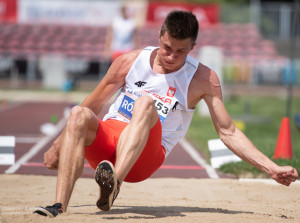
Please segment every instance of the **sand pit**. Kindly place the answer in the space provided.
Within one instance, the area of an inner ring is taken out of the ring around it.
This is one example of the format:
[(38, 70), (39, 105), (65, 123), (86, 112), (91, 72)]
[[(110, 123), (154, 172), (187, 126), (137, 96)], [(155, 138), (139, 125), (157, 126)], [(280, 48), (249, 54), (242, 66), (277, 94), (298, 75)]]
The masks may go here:
[(170, 222), (174, 223), (217, 222), (300, 222), (300, 184), (297, 183), (287, 187), (276, 184), (242, 182), (234, 179), (198, 179), (152, 178), (140, 183), (134, 184), (124, 183), (118, 198), (110, 212), (101, 212), (95, 205), (98, 194), (97, 184), (90, 178), (80, 178), (76, 184), (67, 213), (53, 219), (32, 214), (33, 207), (41, 205), (49, 205), (54, 203), (56, 178), (51, 176), (21, 175), (2, 175), (0, 177), (0, 223), (21, 222), (102, 222), (157, 222), (161, 223)]
[(180, 179), (170, 178), (166, 179), (152, 178), (137, 184), (124, 183), (118, 198), (110, 212), (101, 212), (95, 205), (99, 189), (93, 179), (87, 178), (82, 178), (76, 183), (68, 212), (54, 219), (47, 218), (32, 214), (33, 207), (40, 205), (51, 205), (54, 201), (56, 177), (48, 176), (18, 175), (0, 175), (0, 222), (6, 223), (13, 222), (161, 222), (181, 222), (251, 222), (300, 222), (300, 183), (287, 187), (274, 184), (241, 182), (237, 180), (229, 179)]

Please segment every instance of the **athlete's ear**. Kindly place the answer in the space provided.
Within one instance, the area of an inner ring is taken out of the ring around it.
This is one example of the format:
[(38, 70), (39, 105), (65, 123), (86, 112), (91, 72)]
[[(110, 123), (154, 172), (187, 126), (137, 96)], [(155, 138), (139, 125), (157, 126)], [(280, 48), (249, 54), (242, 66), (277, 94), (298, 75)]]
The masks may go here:
[(192, 51), (196, 45), (196, 43), (193, 43), (191, 49)]

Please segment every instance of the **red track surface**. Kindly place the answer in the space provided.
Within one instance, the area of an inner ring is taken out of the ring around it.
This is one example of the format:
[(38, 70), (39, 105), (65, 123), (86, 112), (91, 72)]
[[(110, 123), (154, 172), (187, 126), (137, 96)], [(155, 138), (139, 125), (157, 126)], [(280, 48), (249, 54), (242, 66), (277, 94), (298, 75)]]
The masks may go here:
[[(49, 103), (45, 102), (28, 102), (19, 104), (9, 105), (0, 109), (0, 136), (7, 136), (11, 135), (16, 137), (15, 156), (16, 162), (21, 158), (44, 137), (40, 131), (40, 126), (45, 123), (49, 123), (53, 115), (57, 116), (60, 120), (63, 116), (64, 109), (70, 107), (71, 103), (57, 102), (53, 102)], [(191, 178), (209, 178), (204, 168), (196, 163), (185, 151), (180, 145), (177, 145), (168, 157), (163, 165), (152, 177), (168, 177)], [(18, 168), (14, 173), (23, 174), (57, 175), (57, 171), (49, 170), (43, 165), (43, 155), (52, 144), (53, 140), (51, 140), (47, 145), (43, 146), (39, 152)], [(93, 177), (94, 171), (86, 162), (82, 177)], [(11, 167), (7, 165), (0, 165), (0, 173), (3, 173)], [(27, 139), (27, 142), (23, 141)]]

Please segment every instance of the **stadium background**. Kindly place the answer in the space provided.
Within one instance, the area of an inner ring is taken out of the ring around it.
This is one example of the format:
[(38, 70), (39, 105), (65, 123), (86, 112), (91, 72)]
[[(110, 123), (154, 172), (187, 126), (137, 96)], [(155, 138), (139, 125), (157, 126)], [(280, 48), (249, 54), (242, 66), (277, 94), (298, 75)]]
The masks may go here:
[(157, 33), (160, 25), (167, 13), (173, 9), (191, 10), (196, 14), (200, 25), (200, 30), (196, 48), (191, 54), (199, 59), (199, 51), (206, 46), (214, 46), (222, 51), (222, 63), (221, 67), (224, 84), (263, 85), (282, 85), (290, 83), (296, 86), (299, 78), (299, 58), (300, 54), (299, 37), (299, 5), (292, 1), (274, 2), (254, 0), (249, 1), (154, 1), (136, 0), (126, 1), (92, 0), (88, 1), (72, 0), (0, 0), (0, 74), (1, 88), (52, 88), (46, 83), (47, 75), (55, 62), (59, 73), (56, 77), (58, 84), (68, 91), (67, 83), (72, 81), (72, 87), (91, 88), (89, 84), (96, 85), (95, 80), (101, 79), (105, 73), (110, 62), (102, 56), (107, 26), (117, 14), (121, 5), (125, 3), (129, 8), (131, 14), (136, 20), (139, 26), (140, 46), (157, 45)]
[[(206, 171), (207, 165), (196, 163), (183, 149), (177, 148), (168, 158), (163, 168), (158, 171), (155, 177), (138, 184), (123, 184), (121, 193), (115, 203), (113, 210), (108, 213), (99, 211), (95, 205), (96, 195), (99, 191), (98, 185), (88, 178), (81, 178), (77, 181), (68, 211), (64, 216), (54, 219), (47, 219), (32, 214), (33, 208), (38, 205), (47, 206), (54, 198), (57, 172), (48, 170), (43, 165), (43, 155), (52, 143), (56, 134), (48, 136), (41, 134), (40, 127), (56, 119), (57, 133), (64, 125), (66, 108), (73, 102), (78, 102), (85, 97), (103, 76), (110, 62), (102, 57), (103, 42), (107, 26), (117, 11), (122, 2), (114, 0), (101, 1), (97, 0), (0, 0), (0, 136), (13, 134), (16, 138), (15, 157), (17, 162), (12, 165), (0, 165), (0, 222), (108, 222), (187, 222), (279, 222), (300, 222), (300, 206), (299, 181), (287, 188), (267, 179), (204, 179), (210, 171)], [(275, 115), (270, 123), (246, 124), (246, 130), (251, 138), (260, 143), (263, 152), (271, 158), (273, 154), (280, 123), (284, 110), (287, 92), (294, 95), (293, 112), (300, 112), (299, 67), (299, 23), (293, 23), (294, 14), (299, 19), (299, 4), (295, 6), (293, 1), (272, 2), (259, 0), (205, 1), (205, 5), (198, 0), (182, 3), (167, 1), (126, 1), (140, 25), (139, 32), (145, 45), (156, 45), (159, 25), (153, 20), (161, 18), (170, 10), (174, 8), (192, 9), (196, 11), (201, 24), (197, 47), (192, 55), (201, 59), (200, 52), (204, 46), (218, 46), (223, 55), (218, 72), (223, 74), (225, 92), (234, 91), (239, 94), (233, 96), (229, 107), (233, 115), (238, 109), (242, 114), (244, 108), (239, 96), (246, 99), (245, 108), (254, 118)], [(207, 146), (207, 139), (212, 139), (209, 128), (213, 129), (209, 117), (205, 118), (195, 115), (190, 131)], [(299, 155), (300, 141), (299, 132), (293, 120), (291, 127), (295, 153), (293, 160), (285, 161), (280, 165), (294, 165), (300, 174)], [(84, 176), (94, 177), (90, 167), (84, 167)], [(67, 83), (74, 78), (78, 83), (69, 88)], [(248, 99), (254, 95), (258, 96), (259, 103)], [(234, 170), (242, 169), (241, 166), (233, 166)], [(47, 90), (56, 85), (57, 90)], [(255, 113), (254, 108), (259, 109), (259, 113)], [(242, 177), (252, 177), (248, 173)], [(249, 109), (249, 103), (253, 109)]]

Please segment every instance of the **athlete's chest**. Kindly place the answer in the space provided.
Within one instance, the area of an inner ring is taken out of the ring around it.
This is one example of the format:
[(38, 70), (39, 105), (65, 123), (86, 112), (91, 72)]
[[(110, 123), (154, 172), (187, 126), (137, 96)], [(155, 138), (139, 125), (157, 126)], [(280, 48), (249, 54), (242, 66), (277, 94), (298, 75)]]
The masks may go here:
[(132, 89), (136, 91), (144, 91), (154, 93), (163, 96), (167, 96), (174, 97), (176, 92), (176, 81), (174, 77), (167, 76), (154, 73), (150, 71), (151, 72), (133, 72), (128, 75), (125, 82), (125, 87), (128, 88)]
[(161, 122), (162, 123), (163, 123), (169, 113), (175, 108), (178, 103), (178, 101), (176, 97), (175, 96), (175, 92), (169, 92), (173, 94), (171, 95), (165, 95), (158, 93), (154, 93), (157, 91), (148, 91), (144, 89), (136, 89), (138, 88), (132, 89), (128, 87), (127, 87), (123, 89), (123, 94), (122, 92), (123, 97), (118, 110), (118, 114), (119, 118), (125, 118), (128, 123), (131, 119), (135, 101), (139, 98), (146, 95), (151, 97), (152, 98)]

